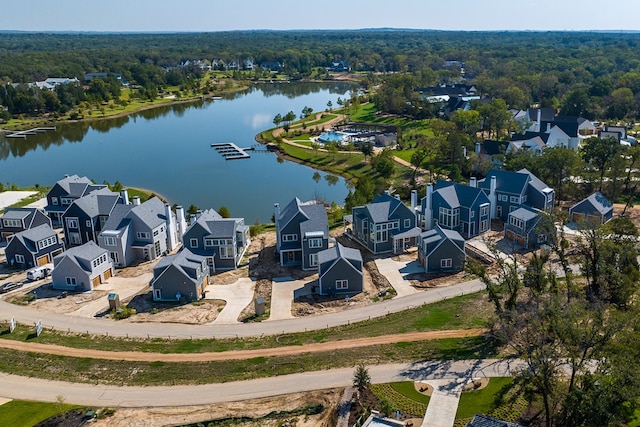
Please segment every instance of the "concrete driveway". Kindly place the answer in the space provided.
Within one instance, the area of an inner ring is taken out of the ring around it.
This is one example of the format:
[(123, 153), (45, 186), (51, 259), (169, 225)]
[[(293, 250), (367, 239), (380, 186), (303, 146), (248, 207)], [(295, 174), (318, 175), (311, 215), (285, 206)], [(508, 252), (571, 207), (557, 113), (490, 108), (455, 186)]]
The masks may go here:
[[(100, 285), (97, 289), (104, 291), (118, 293), (120, 301), (125, 301), (145, 289), (149, 289), (149, 282), (153, 277), (153, 273), (146, 273), (139, 276), (131, 278), (118, 277), (116, 276), (109, 278), (107, 282)], [(73, 316), (92, 318), (97, 314), (109, 310), (109, 305), (106, 296), (84, 303), (80, 303), (81, 307), (69, 314)], [(73, 297), (79, 302), (83, 300), (82, 294)]]
[(304, 280), (295, 280), (290, 277), (273, 279), (272, 286), (271, 307), (269, 321), (293, 319), (292, 310), (292, 305), (294, 298), (307, 294), (311, 294), (310, 289), (309, 282)]
[(211, 285), (206, 288), (207, 295), (207, 299), (218, 299), (223, 300), (227, 303), (223, 309), (212, 323), (215, 324), (231, 324), (240, 323), (238, 319), (243, 309), (253, 301), (255, 282), (248, 278), (239, 278), (235, 283), (227, 285)]
[(386, 277), (397, 293), (396, 298), (412, 295), (421, 291), (414, 288), (406, 278), (406, 276), (410, 274), (423, 272), (423, 270), (417, 261), (403, 262), (396, 261), (390, 258), (375, 259), (376, 265), (380, 273)]

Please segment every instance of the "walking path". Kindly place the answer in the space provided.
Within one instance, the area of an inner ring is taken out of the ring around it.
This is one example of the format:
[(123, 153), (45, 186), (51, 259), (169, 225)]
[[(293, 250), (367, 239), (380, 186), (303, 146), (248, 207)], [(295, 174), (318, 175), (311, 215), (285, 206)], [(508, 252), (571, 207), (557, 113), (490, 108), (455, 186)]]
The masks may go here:
[(434, 388), (423, 420), (422, 427), (452, 427), (455, 421), (460, 395), (464, 386), (472, 378), (462, 377), (463, 378), (430, 380), (426, 382)]
[(355, 390), (353, 387), (346, 387), (339, 403), (338, 410), (338, 421), (335, 427), (349, 427), (349, 420), (351, 405), (351, 401), (353, 397)]
[(380, 273), (387, 278), (397, 293), (396, 298), (408, 296), (421, 292), (412, 286), (410, 282), (403, 276), (414, 273), (419, 273), (424, 271), (417, 261), (403, 262), (395, 261), (391, 258), (375, 259), (376, 265)]
[(240, 323), (238, 319), (244, 308), (252, 302), (254, 293), (255, 282), (248, 278), (239, 278), (235, 283), (228, 285), (209, 285), (206, 289), (207, 299), (218, 299), (226, 301), (226, 305), (216, 318), (212, 323), (217, 325), (220, 324), (236, 324)]

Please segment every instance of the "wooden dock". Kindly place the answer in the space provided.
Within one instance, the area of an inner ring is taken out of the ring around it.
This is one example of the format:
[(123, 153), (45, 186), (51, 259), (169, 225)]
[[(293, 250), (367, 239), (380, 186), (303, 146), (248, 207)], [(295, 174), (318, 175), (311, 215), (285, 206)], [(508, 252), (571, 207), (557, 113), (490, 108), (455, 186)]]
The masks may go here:
[(53, 130), (55, 131), (57, 127), (38, 127), (40, 128), (35, 128), (27, 130), (8, 133), (6, 134), (6, 138), (23, 138), (23, 139), (30, 135), (35, 135), (35, 134)]
[(214, 143), (210, 145), (227, 160), (243, 159), (250, 158), (250, 155), (245, 151), (251, 151), (255, 149), (253, 147), (245, 148), (241, 148), (233, 143), (228, 142), (226, 143)]

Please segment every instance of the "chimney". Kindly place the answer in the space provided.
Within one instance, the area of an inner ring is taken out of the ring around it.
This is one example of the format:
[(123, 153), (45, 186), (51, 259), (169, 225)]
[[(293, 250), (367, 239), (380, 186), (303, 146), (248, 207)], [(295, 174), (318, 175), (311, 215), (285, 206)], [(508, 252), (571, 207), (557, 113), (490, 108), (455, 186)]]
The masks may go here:
[(129, 205), (130, 203), (128, 196), (128, 191), (127, 189), (123, 189), (121, 192), (121, 197), (122, 195), (123, 202), (125, 205)]
[(280, 214), (281, 214), (280, 207), (279, 203), (275, 203), (274, 206), (274, 218), (276, 233), (277, 244), (276, 248), (276, 252), (279, 253), (279, 249), (281, 245), (281, 240), (280, 231), (278, 226)]
[(547, 128), (546, 133), (549, 133), (551, 129), (551, 123), (549, 123), (551, 122), (547, 123)]
[(433, 183), (428, 183), (426, 191), (424, 216), (425, 220), (425, 224), (424, 226), (426, 230), (431, 230), (433, 222), (432, 202), (433, 188)]
[(386, 195), (390, 196), (390, 191), (389, 190), (385, 190), (384, 193)]
[(396, 194), (395, 197), (397, 200), (401, 200), (400, 197), (400, 195), (398, 194)]
[(178, 244), (178, 240), (176, 237), (176, 225), (174, 215), (169, 204), (165, 204), (165, 209), (167, 240), (168, 251), (172, 251), (176, 248)]
[(411, 208), (414, 213), (416, 212), (417, 206), (418, 195), (417, 194), (417, 190), (412, 190), (411, 193)]
[(478, 142), (476, 142), (475, 145), (475, 154), (479, 156), (480, 156), (481, 152), (481, 144)]
[(140, 201), (140, 197), (138, 196), (134, 196), (133, 199), (133, 205), (138, 206), (141, 204)]
[(469, 186), (473, 188), (477, 188), (477, 182), (476, 177), (470, 177)]
[(199, 219), (201, 216), (203, 212), (202, 210), (197, 210), (196, 215), (196, 219)]
[(534, 129), (535, 132), (540, 132), (541, 122), (541, 108), (538, 108), (537, 111), (537, 117)]
[(189, 222), (191, 226), (192, 225), (196, 223), (197, 219), (195, 214), (190, 214)]
[(178, 232), (178, 237), (181, 242), (183, 234), (186, 232), (186, 222), (184, 212), (184, 210), (182, 206), (177, 206), (176, 209), (177, 224)]
[(466, 158), (467, 158), (467, 147), (465, 146), (462, 147), (463, 153), (463, 157)]
[(491, 219), (496, 219), (497, 217), (497, 206), (496, 183), (496, 176), (494, 175), (492, 176), (491, 176), (489, 197), (490, 203)]

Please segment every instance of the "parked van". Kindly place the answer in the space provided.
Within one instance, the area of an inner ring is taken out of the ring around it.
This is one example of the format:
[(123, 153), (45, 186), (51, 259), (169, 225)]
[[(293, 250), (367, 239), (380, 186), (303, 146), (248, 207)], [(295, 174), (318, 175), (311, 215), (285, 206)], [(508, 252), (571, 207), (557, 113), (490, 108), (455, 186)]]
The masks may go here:
[(33, 281), (45, 278), (49, 275), (51, 271), (49, 267), (40, 266), (29, 270), (27, 272), (27, 279)]

